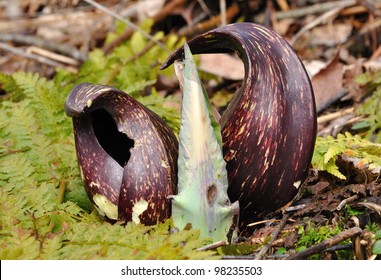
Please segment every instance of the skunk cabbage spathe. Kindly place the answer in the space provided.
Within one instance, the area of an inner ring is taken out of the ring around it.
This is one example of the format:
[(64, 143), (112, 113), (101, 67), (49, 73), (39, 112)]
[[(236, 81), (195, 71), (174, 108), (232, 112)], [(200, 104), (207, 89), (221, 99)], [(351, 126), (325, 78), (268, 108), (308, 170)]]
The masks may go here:
[[(251, 23), (236, 23), (209, 31), (190, 40), (188, 44), (193, 54), (236, 52), (243, 62), (245, 69), (245, 76), (241, 87), (235, 94), (226, 111), (222, 114), (220, 122), (222, 132), (223, 152), (227, 165), (229, 186), (228, 193), (231, 201), (239, 200), (240, 208), (240, 220), (242, 224), (246, 224), (256, 218), (258, 213), (274, 210), (285, 205), (296, 195), (299, 187), (307, 177), (313, 152), (316, 135), (316, 117), (314, 96), (309, 78), (301, 61), (286, 41), (276, 33), (262, 26)], [(175, 51), (162, 66), (162, 70), (183, 57), (183, 47)]]
[(151, 225), (162, 222), (170, 217), (171, 207), (169, 196), (176, 193), (177, 183), (178, 140), (167, 124), (154, 113), (125, 93), (111, 87), (88, 84), (80, 84), (72, 90), (65, 105), (66, 114), (73, 118), (74, 131), (77, 156), (82, 178), (88, 195), (99, 212), (109, 220), (130, 221)]
[[(87, 84), (80, 84), (71, 91), (65, 106), (67, 114), (73, 118), (77, 155), (83, 182), (90, 198), (99, 211), (110, 220), (133, 221), (149, 225), (163, 221), (171, 216), (171, 198), (175, 225), (182, 229), (187, 222), (200, 229), (202, 235), (211, 236), (214, 240), (225, 239), (235, 220), (239, 204), (240, 228), (255, 220), (260, 213), (277, 209), (292, 200), (308, 174), (316, 136), (316, 117), (314, 97), (310, 81), (301, 61), (283, 38), (265, 27), (251, 23), (236, 23), (210, 31), (188, 41), (190, 52), (186, 48), (184, 65), (189, 65), (180, 78), (184, 86), (179, 149), (176, 137), (167, 125), (154, 113), (126, 94), (110, 87)], [(243, 61), (245, 68), (245, 77), (242, 85), (223, 114), (217, 127), (210, 113), (210, 105), (196, 73), (190, 54), (205, 53), (236, 52)], [(174, 52), (161, 67), (165, 68), (184, 57), (184, 46)], [(179, 182), (179, 192), (177, 195), (177, 182)]]

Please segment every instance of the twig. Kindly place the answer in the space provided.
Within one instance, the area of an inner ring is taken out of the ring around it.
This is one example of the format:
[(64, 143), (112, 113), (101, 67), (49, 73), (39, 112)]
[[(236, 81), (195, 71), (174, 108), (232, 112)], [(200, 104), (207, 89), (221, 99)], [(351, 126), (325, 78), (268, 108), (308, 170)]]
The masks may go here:
[(331, 18), (332, 18), (338, 15), (338, 14), (343, 7), (339, 7), (325, 13), (306, 25), (297, 32), (290, 41), (290, 45), (294, 46), (298, 39), (305, 33), (309, 30), (322, 23), (324, 23)]
[(66, 26), (69, 25), (77, 25), (81, 22), (86, 21), (84, 22), (92, 21), (100, 17), (100, 12), (88, 11), (82, 11), (86, 8), (82, 6), (80, 11), (75, 10), (71, 10), (67, 14), (60, 10), (60, 14), (42, 14), (37, 17), (33, 18), (26, 18), (24, 17), (12, 19), (13, 20), (0, 18), (0, 33), (8, 33), (25, 32), (25, 30), (33, 30), (37, 29), (42, 26), (50, 26), (58, 23), (61, 27), (62, 24)]
[(126, 31), (114, 40), (108, 44), (103, 47), (103, 51), (105, 54), (109, 54), (109, 53), (123, 42), (130, 38), (134, 32), (133, 29), (127, 29)]
[(219, 242), (215, 242), (211, 244), (206, 245), (195, 250), (199, 251), (203, 251), (215, 249), (219, 247), (224, 246), (228, 244), (226, 241), (217, 241)]
[(339, 211), (343, 209), (345, 206), (346, 205), (350, 202), (354, 201), (354, 200), (358, 199), (358, 195), (354, 195), (350, 197), (345, 199), (340, 202), (336, 209)]
[(204, 12), (204, 13), (209, 14), (211, 13), (210, 9), (209, 9), (204, 0), (197, 0), (197, 1)]
[(351, 47), (354, 43), (358, 41), (360, 37), (380, 27), (381, 25), (381, 19), (378, 19), (372, 22), (373, 23), (368, 24), (363, 28), (355, 35), (351, 38), (344, 44), (343, 43), (343, 48), (347, 49), (347, 48)]
[[(208, 20), (195, 25), (181, 30), (179, 30), (178, 35), (180, 37), (185, 36), (190, 36), (197, 33), (201, 32), (205, 30), (209, 30), (219, 25), (221, 21), (221, 15), (218, 15)], [(227, 22), (228, 22), (239, 12), (239, 8), (237, 4), (234, 4), (228, 8), (226, 14)]]
[(286, 212), (291, 212), (296, 211), (302, 209), (306, 207), (306, 204), (299, 204), (301, 205), (290, 206), (285, 209)]
[(14, 34), (8, 34), (0, 33), (0, 41), (8, 41), (13, 42), (18, 44), (22, 44), (31, 45), (39, 47), (68, 56), (77, 60), (83, 61), (86, 60), (86, 55), (74, 48), (68, 45), (62, 44), (58, 44), (52, 41), (48, 41), (38, 37), (28, 35)]
[(371, 202), (362, 202), (358, 203), (358, 204), (366, 207), (376, 212), (381, 216), (381, 206), (375, 203)]
[[(373, 4), (375, 8), (374, 10), (369, 10), (367, 7), (363, 6), (355, 6), (346, 8), (340, 12), (340, 15), (343, 16), (348, 16), (363, 13), (367, 12), (374, 13), (375, 11), (381, 11), (379, 10), (381, 7), (381, 3), (375, 3)], [(375, 12), (377, 13), (379, 12)]]
[(0, 41), (0, 49), (1, 49), (26, 58), (38, 61), (40, 63), (45, 64), (52, 67), (56, 67), (65, 68), (65, 66), (61, 64), (51, 60), (45, 57), (40, 56), (26, 53), (21, 50), (17, 48), (12, 47), (4, 43), (1, 43)]
[(268, 260), (283, 260), (287, 258), (287, 256), (288, 258), (290, 254), (273, 254), (271, 255), (267, 255), (265, 259)]
[(324, 250), (322, 251), (325, 252), (330, 252), (342, 250), (351, 250), (352, 248), (352, 244), (337, 244), (339, 245), (335, 245)]
[(372, 61), (374, 61), (378, 59), (381, 55), (381, 44), (373, 53), (370, 58), (369, 60)]
[(354, 112), (354, 107), (350, 107), (352, 108), (349, 108), (328, 114), (318, 117), (317, 121), (319, 125), (333, 120), (348, 114), (350, 114)]
[(309, 256), (323, 251), (330, 247), (331, 247), (345, 240), (361, 234), (362, 230), (362, 229), (358, 227), (354, 227), (350, 229), (345, 231), (344, 231), (339, 234), (335, 236), (325, 240), (302, 251), (291, 255), (286, 259), (291, 260), (297, 260), (304, 259)]
[[(355, 5), (358, 2), (355, 0), (346, 0), (344, 1), (336, 1), (330, 2), (320, 3), (313, 5), (308, 6), (301, 8), (284, 11), (280, 11), (276, 13), (275, 14), (275, 18), (278, 20), (289, 18), (297, 18), (304, 17), (308, 15), (323, 13), (338, 8), (343, 8)], [(254, 18), (256, 19), (254, 20), (262, 22), (260, 16)]]
[(227, 24), (226, 11), (226, 1), (224, 0), (220, 0), (219, 2), (220, 6), (221, 20), (221, 25), (224, 26)]
[(289, 6), (286, 0), (278, 0), (276, 1), (279, 6), (281, 10), (286, 11), (284, 10), (289, 10)]
[(226, 255), (221, 257), (223, 258), (221, 259), (226, 260), (254, 260), (255, 258), (255, 256), (251, 255)]
[(377, 9), (377, 5), (376, 4), (371, 2), (372, 1), (364, 0), (359, 0), (360, 4), (364, 7), (365, 7), (368, 12), (373, 15), (378, 17), (381, 16), (381, 11)]
[(280, 223), (276, 229), (272, 232), (270, 241), (261, 248), (260, 252), (256, 255), (255, 260), (261, 260), (263, 257), (267, 252), (273, 243), (276, 239), (280, 231), (282, 230), (286, 223), (290, 215), (291, 214), (285, 213)]
[[(143, 49), (136, 53), (124, 62), (126, 64), (130, 63), (147, 53), (149, 50), (155, 46), (154, 42), (151, 41), (147, 43)], [(118, 69), (114, 69), (108, 77), (107, 76), (106, 84), (110, 82), (117, 76), (119, 72)], [(104, 51), (106, 54), (110, 52), (117, 45), (113, 45), (111, 49), (104, 49)], [(167, 38), (168, 35), (164, 37), (164, 39)], [(152, 68), (155, 65), (151, 65)]]
[(54, 60), (58, 62), (75, 66), (78, 66), (79, 64), (80, 63), (76, 60), (66, 56), (60, 55), (56, 53), (49, 51), (45, 49), (33, 46), (27, 48), (27, 53), (32, 53), (42, 56), (44, 56), (52, 60)]
[(278, 222), (281, 220), (273, 219), (266, 219), (268, 220), (264, 220), (248, 224), (247, 226), (249, 227), (265, 223), (272, 222)]
[(152, 41), (163, 49), (170, 53), (170, 50), (161, 42), (156, 39), (137, 25), (128, 20), (116, 13), (102, 5), (92, 0), (84, 0), (84, 1), (98, 9), (106, 13), (120, 21), (124, 23), (136, 31), (140, 32), (141, 34), (149, 40)]

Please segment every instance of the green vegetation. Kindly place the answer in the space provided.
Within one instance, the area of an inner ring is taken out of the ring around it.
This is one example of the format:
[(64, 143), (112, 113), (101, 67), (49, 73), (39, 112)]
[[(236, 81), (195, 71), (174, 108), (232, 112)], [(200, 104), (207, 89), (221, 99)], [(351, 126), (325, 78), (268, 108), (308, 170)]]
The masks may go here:
[(376, 233), (376, 241), (372, 249), (372, 253), (375, 254), (381, 255), (381, 230), (378, 230)]
[(381, 145), (372, 142), (357, 135), (352, 135), (348, 132), (344, 134), (340, 134), (335, 138), (331, 136), (317, 138), (312, 163), (313, 167), (320, 171), (325, 171), (341, 179), (346, 179), (346, 176), (339, 170), (339, 166), (337, 165), (337, 161), (344, 158), (353, 162), (356, 168), (362, 169), (365, 168), (371, 171), (374, 170), (379, 169), (381, 165)]
[(322, 226), (322, 225), (316, 226), (318, 225), (313, 225), (312, 223), (308, 223), (306, 227), (300, 226), (298, 228), (298, 234), (301, 236), (296, 244), (297, 251), (299, 251), (321, 242), (324, 240), (334, 236), (341, 232), (342, 229), (339, 226), (333, 227), (329, 225)]
[[(137, 54), (148, 42), (136, 32), (129, 41), (117, 48), (108, 57), (98, 50), (91, 52), (88, 60), (75, 75), (59, 69), (54, 79), (50, 81), (30, 73), (15, 73), (11, 75), (0, 74), (0, 86), (6, 93), (0, 100), (0, 255), (0, 259), (200, 259), (213, 257), (216, 253), (208, 251), (202, 252), (194, 250), (206, 244), (210, 241), (199, 237), (199, 230), (191, 229), (170, 234), (169, 230), (171, 221), (151, 227), (129, 223), (124, 227), (118, 224), (112, 225), (104, 221), (93, 208), (84, 190), (79, 173), (75, 152), (73, 132), (71, 121), (64, 113), (64, 105), (68, 94), (73, 87), (80, 82), (105, 83), (124, 90), (155, 111), (169, 123), (175, 130), (179, 130), (179, 111), (161, 106), (167, 99), (157, 94), (152, 86), (152, 94), (143, 98), (139, 93), (147, 86), (155, 83), (160, 63), (167, 57), (168, 52), (154, 45), (142, 55)], [(170, 37), (166, 42), (168, 48), (173, 49), (181, 44), (176, 37)], [(163, 36), (157, 33), (158, 39)]]
[(360, 132), (365, 130), (365, 136), (375, 142), (381, 143), (381, 71), (376, 72), (367, 72), (357, 77), (356, 81), (365, 88), (368, 96), (364, 103), (359, 106), (356, 111), (357, 115), (365, 117), (362, 121), (354, 125), (352, 128)]
[[(309, 222), (306, 227), (300, 226), (298, 228), (298, 233), (300, 236), (296, 244), (295, 244), (297, 253), (298, 252), (302, 251), (311, 246), (319, 243), (338, 234), (343, 230), (342, 226), (338, 225), (334, 226), (330, 225), (315, 225)], [(339, 259), (342, 258), (348, 259), (347, 252), (343, 253), (341, 257), (339, 250), (338, 255)], [(310, 259), (321, 259), (321, 257), (318, 253), (308, 258)]]

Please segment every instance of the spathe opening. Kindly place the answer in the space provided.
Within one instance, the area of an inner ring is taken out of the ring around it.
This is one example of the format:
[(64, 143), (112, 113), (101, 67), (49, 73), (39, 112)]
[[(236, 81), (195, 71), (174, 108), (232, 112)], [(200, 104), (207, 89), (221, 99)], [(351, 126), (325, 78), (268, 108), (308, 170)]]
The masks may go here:
[(95, 135), (99, 143), (104, 150), (122, 167), (127, 163), (130, 157), (130, 149), (134, 147), (134, 141), (125, 134), (118, 131), (117, 126), (115, 122), (111, 116), (106, 110), (102, 109), (91, 111), (90, 116)]

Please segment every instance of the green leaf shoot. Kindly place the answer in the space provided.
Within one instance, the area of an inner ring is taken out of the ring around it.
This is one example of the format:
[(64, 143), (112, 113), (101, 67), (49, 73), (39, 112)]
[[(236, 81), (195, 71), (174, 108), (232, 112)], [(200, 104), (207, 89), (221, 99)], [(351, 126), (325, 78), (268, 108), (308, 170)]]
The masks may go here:
[[(226, 240), (234, 223), (234, 218), (239, 210), (238, 202), (231, 204), (227, 194), (228, 183), (227, 178), (226, 164), (223, 158), (222, 149), (215, 134), (219, 129), (213, 128), (211, 119), (213, 116), (209, 102), (198, 75), (196, 66), (189, 48), (185, 43), (184, 48), (185, 55), (184, 66), (177, 64), (177, 71), (183, 91), (181, 113), (181, 124), (179, 138), (178, 178), (179, 178), (178, 188), (179, 194), (172, 197), (172, 215), (175, 226), (181, 229), (190, 223), (193, 228), (199, 229), (201, 237), (210, 237), (215, 241)], [(214, 120), (214, 125), (218, 124)]]

